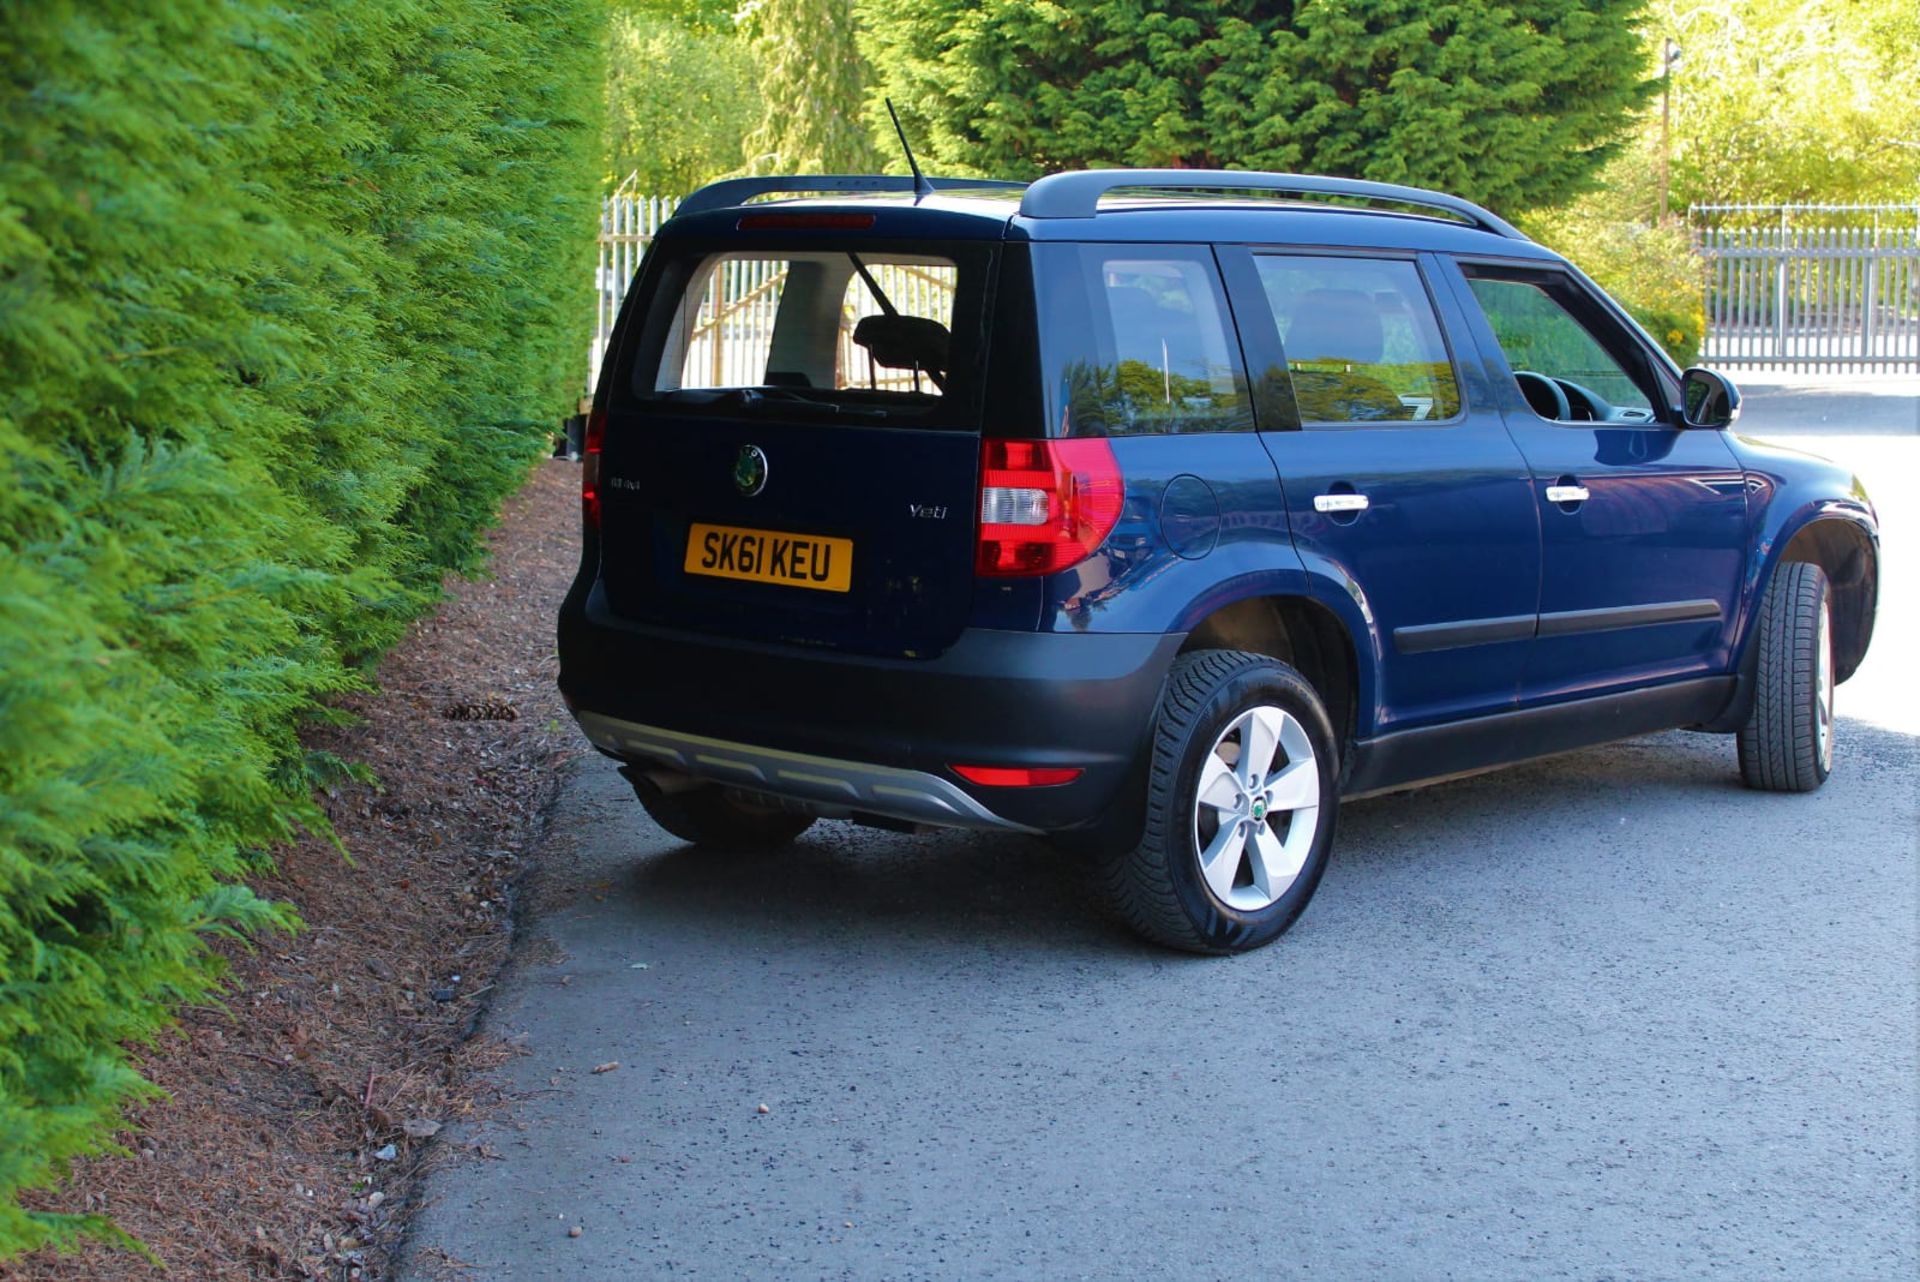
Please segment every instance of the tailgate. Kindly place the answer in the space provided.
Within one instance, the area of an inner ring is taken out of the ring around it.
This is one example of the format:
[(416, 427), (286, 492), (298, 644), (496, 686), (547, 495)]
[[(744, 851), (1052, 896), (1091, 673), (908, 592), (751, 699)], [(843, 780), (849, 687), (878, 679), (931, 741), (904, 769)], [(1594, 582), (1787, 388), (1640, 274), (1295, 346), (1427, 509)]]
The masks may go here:
[(959, 634), (971, 609), (987, 288), (995, 251), (989, 244), (927, 245), (817, 240), (773, 246), (728, 242), (685, 246), (650, 267), (631, 354), (611, 368), (601, 486), (601, 575), (610, 609), (638, 621), (722, 635), (890, 655), (936, 654)]

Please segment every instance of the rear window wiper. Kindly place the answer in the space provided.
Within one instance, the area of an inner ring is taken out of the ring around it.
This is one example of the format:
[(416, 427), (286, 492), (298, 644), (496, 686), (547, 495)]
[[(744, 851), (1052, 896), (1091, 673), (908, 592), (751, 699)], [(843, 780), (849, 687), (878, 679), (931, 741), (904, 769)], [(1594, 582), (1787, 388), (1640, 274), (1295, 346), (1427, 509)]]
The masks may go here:
[(889, 412), (881, 409), (849, 406), (835, 402), (815, 400), (784, 389), (739, 388), (731, 391), (727, 398), (731, 405), (743, 409), (767, 413), (806, 412), (823, 416), (846, 417), (879, 421), (890, 417)]
[(709, 409), (747, 410), (756, 413), (790, 412), (873, 421), (885, 420), (891, 416), (889, 410), (851, 406), (840, 403), (812, 399), (784, 389), (738, 388), (716, 389), (698, 388), (694, 389), (665, 389), (640, 397), (641, 402), (651, 401)]

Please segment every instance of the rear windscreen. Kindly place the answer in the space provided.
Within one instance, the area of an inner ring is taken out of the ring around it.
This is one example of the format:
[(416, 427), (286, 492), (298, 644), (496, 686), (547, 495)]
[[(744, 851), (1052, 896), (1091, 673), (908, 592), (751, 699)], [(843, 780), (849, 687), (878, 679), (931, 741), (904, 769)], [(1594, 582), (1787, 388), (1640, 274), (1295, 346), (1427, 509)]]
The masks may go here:
[(635, 395), (693, 410), (742, 411), (778, 417), (782, 406), (800, 406), (795, 416), (938, 426), (959, 425), (976, 395), (982, 340), (980, 316), (989, 253), (974, 245), (946, 251), (865, 246), (833, 249), (758, 249), (682, 254), (662, 266), (632, 380)]

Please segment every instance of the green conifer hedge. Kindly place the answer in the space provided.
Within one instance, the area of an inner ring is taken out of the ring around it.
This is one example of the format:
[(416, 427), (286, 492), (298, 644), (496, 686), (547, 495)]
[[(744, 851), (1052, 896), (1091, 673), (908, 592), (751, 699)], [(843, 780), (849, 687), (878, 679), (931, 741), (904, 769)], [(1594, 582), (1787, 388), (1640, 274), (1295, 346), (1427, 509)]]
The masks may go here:
[(16, 1194), (57, 1180), (71, 1157), (103, 1148), (124, 1104), (146, 1090), (122, 1048), (155, 1035), (171, 1004), (204, 994), (219, 976), (209, 937), (291, 923), (290, 911), (254, 898), (241, 879), (273, 843), (324, 821), (308, 797), (340, 763), (304, 753), (295, 735), (433, 600), (444, 571), (474, 566), (481, 532), (572, 401), (584, 361), (606, 43), (600, 0), (0, 0), (0, 1257), (106, 1225), (23, 1211)]

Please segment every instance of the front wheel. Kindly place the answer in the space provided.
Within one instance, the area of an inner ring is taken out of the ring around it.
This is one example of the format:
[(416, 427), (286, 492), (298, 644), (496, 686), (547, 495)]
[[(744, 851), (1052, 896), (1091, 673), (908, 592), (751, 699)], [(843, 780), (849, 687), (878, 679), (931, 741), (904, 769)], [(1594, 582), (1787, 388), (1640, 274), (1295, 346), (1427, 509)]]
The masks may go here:
[(1759, 613), (1753, 709), (1747, 725), (1738, 732), (1737, 747), (1742, 779), (1751, 788), (1773, 791), (1808, 792), (1821, 787), (1831, 771), (1833, 756), (1834, 669), (1832, 659), (1831, 594), (1824, 570), (1812, 563), (1790, 562), (1779, 566), (1764, 596)]
[(1240, 953), (1272, 942), (1292, 924), (1312, 896), (1325, 869), (1335, 827), (1337, 747), (1328, 717), (1313, 687), (1292, 668), (1259, 654), (1204, 649), (1177, 658), (1159, 708), (1149, 772), (1146, 822), (1139, 846), (1112, 861), (1105, 874), (1108, 894), (1121, 918), (1146, 938), (1174, 948), (1209, 954)]

